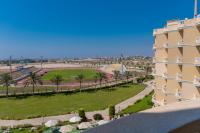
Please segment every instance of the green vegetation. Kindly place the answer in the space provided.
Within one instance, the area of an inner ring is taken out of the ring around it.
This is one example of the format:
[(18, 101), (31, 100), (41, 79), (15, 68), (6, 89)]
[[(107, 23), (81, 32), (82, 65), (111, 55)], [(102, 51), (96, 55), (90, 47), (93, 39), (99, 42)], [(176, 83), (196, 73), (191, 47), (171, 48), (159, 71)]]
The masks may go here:
[(144, 89), (144, 85), (140, 84), (128, 84), (130, 85), (125, 85), (118, 87), (117, 87), (110, 89), (106, 89), (95, 91), (77, 93), (69, 94), (58, 94), (42, 96), (37, 95), (33, 96), (26, 97), (24, 96), (18, 97), (0, 98), (0, 105), (1, 109), (0, 114), (0, 118), (5, 119), (20, 119), (36, 117), (53, 115), (57, 115), (69, 113), (72, 111), (77, 111), (81, 108), (85, 109), (86, 113), (88, 111), (92, 111), (104, 109), (108, 107), (110, 105), (114, 105), (131, 97), (137, 94), (143, 90)]
[(153, 104), (152, 101), (152, 97), (153, 93), (153, 92), (149, 94), (151, 95), (148, 95), (144, 98), (142, 100), (138, 100), (135, 104), (130, 106), (127, 108), (123, 110), (122, 111), (120, 114), (130, 114), (145, 110), (151, 108), (152, 108)]
[(94, 114), (93, 118), (95, 118), (93, 119), (98, 121), (99, 120), (103, 120), (103, 118), (101, 114)]
[(82, 74), (85, 78), (83, 79), (87, 80), (91, 80), (95, 78), (94, 77), (96, 74), (97, 73), (96, 70), (92, 69), (66, 69), (62, 70), (54, 70), (50, 71), (45, 75), (41, 78), (45, 81), (50, 81), (55, 75), (59, 75), (62, 76), (64, 81), (66, 82), (75, 81), (76, 76), (80, 74)]
[(109, 115), (112, 119), (114, 117), (115, 113), (115, 106), (109, 106)]
[(82, 109), (79, 109), (78, 113), (80, 118), (81, 118), (81, 121), (84, 122), (87, 120), (85, 113), (86, 112)]

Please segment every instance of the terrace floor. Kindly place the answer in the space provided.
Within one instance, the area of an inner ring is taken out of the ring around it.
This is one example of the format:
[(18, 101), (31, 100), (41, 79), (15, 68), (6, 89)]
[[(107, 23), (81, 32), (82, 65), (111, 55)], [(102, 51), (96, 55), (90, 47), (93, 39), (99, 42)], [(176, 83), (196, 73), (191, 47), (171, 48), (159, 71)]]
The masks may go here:
[(167, 133), (172, 131), (187, 124), (197, 120), (200, 120), (200, 100), (193, 100), (191, 101), (186, 101), (175, 103), (169, 105), (157, 107), (148, 110), (135, 114), (131, 115), (102, 126), (89, 130), (88, 133), (100, 133), (104, 132), (111, 133), (122, 133), (120, 132), (127, 133), (133, 132), (136, 133)]

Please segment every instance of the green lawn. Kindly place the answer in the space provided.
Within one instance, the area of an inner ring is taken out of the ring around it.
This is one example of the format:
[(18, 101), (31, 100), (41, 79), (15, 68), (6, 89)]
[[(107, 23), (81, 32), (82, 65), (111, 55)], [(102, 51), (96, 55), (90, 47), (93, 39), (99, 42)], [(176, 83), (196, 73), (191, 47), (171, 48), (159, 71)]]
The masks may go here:
[(145, 110), (151, 108), (152, 108), (153, 104), (152, 102), (152, 98), (153, 92), (152, 93), (141, 100), (140, 100), (133, 105), (132, 105), (125, 109), (120, 113), (124, 114), (130, 114)]
[(75, 77), (79, 74), (83, 74), (85, 78), (85, 80), (90, 80), (94, 79), (95, 74), (96, 76), (97, 71), (94, 69), (65, 69), (63, 70), (54, 70), (50, 71), (45, 75), (44, 75), (42, 79), (45, 81), (50, 81), (53, 77), (54, 75), (58, 74), (62, 76), (63, 76), (65, 82), (66, 80), (67, 82), (75, 80)]
[(85, 92), (70, 94), (60, 94), (48, 96), (36, 96), (16, 98), (12, 97), (13, 98), (0, 98), (0, 118), (5, 119), (19, 119), (35, 117), (43, 116), (48, 115), (55, 115), (64, 114), (68, 113), (72, 111), (76, 111), (81, 108), (85, 109), (85, 111), (92, 111), (104, 109), (108, 107), (110, 105), (114, 105), (135, 95), (142, 91), (144, 89), (144, 85), (138, 85), (134, 84), (136, 85), (126, 85), (110, 90), (108, 89), (90, 92)]

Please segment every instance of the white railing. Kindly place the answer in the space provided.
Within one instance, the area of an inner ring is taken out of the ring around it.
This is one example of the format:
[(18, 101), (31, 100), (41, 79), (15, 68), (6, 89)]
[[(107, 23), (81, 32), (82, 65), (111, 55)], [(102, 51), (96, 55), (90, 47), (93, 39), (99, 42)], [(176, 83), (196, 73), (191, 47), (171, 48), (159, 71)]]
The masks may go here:
[(194, 60), (194, 65), (199, 66), (200, 66), (200, 57), (196, 57)]
[(176, 75), (176, 80), (180, 82), (181, 80), (182, 82), (182, 74), (178, 73)]
[(161, 89), (163, 93), (166, 93), (166, 85), (163, 85)]
[(197, 87), (199, 87), (200, 85), (200, 77), (194, 76), (193, 84)]
[(177, 64), (182, 64), (183, 62), (182, 63), (182, 58), (178, 57), (177, 56), (176, 63)]
[(199, 46), (200, 44), (200, 38), (199, 36), (196, 40), (196, 45)]
[(163, 46), (164, 48), (168, 48), (169, 46), (168, 42), (167, 44), (166, 42)]
[(163, 73), (162, 76), (164, 78), (168, 78), (168, 77), (167, 73)]
[(168, 63), (168, 59), (166, 58), (165, 57), (162, 61), (162, 63)]
[(175, 96), (179, 99), (181, 98), (181, 92), (177, 89)]
[(180, 30), (184, 28), (184, 22), (180, 22), (178, 25), (178, 30)]
[(183, 41), (179, 41), (177, 45), (179, 46), (177, 47), (183, 47), (184, 46), (184, 42)]

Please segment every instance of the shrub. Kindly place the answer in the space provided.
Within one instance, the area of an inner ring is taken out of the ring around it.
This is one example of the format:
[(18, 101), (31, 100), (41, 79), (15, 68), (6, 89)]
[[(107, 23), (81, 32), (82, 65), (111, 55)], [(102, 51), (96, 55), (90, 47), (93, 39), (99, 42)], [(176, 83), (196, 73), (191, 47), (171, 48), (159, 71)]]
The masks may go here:
[(109, 115), (112, 119), (114, 117), (115, 113), (115, 106), (110, 106), (109, 109)]
[(80, 118), (81, 116), (82, 120), (82, 121), (86, 121), (87, 119), (85, 115), (85, 111), (82, 109), (81, 108), (78, 112)]
[(143, 83), (145, 79), (144, 77), (140, 77), (136, 79), (137, 81), (137, 83)]
[(93, 116), (94, 120), (102, 120), (103, 118), (101, 114), (96, 114)]

